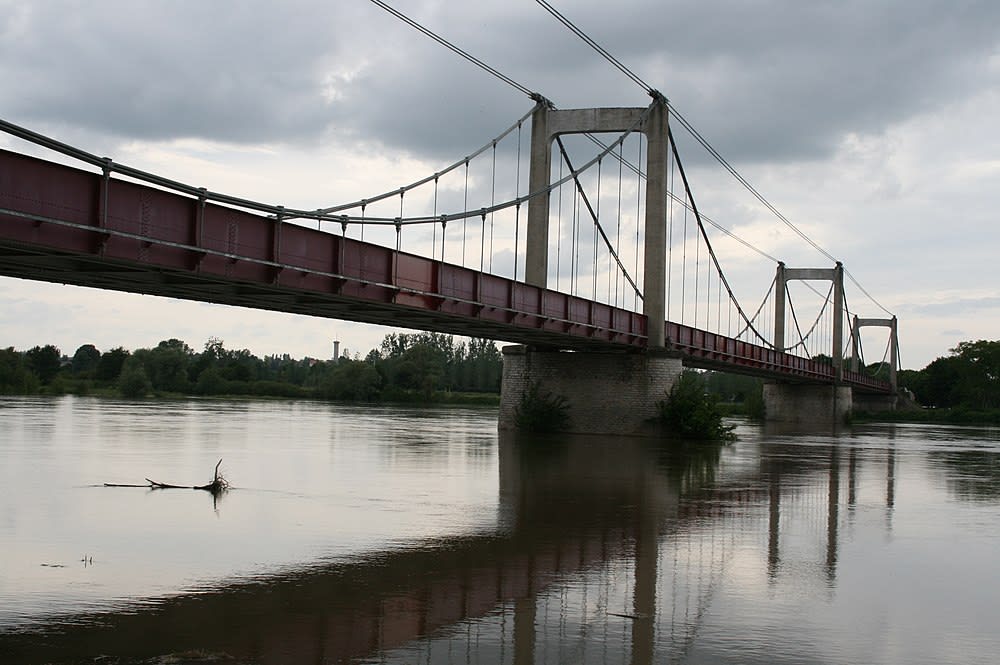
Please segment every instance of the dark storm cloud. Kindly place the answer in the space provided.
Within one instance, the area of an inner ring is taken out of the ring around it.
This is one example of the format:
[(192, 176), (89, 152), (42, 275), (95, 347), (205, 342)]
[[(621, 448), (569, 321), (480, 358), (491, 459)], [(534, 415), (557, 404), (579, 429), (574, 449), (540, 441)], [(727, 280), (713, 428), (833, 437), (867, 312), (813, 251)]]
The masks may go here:
[[(326, 133), (395, 152), (403, 151), (441, 161), (475, 148), (532, 105), (525, 97), (368, 3), (10, 3), (4, 7), (0, 61), (2, 114), (22, 121), (79, 125), (125, 137), (197, 137), (238, 142), (320, 141)], [(822, 3), (765, 2), (739, 3), (671, 2), (567, 3), (560, 9), (650, 83), (666, 94), (728, 157), (740, 161), (823, 158), (847, 133), (874, 133), (949, 100), (964, 99), (995, 79), (987, 61), (996, 53), (1000, 6), (990, 2), (935, 3), (898, 1)], [(649, 98), (534, 3), (396, 3), (402, 10), (521, 83), (550, 97), (558, 106), (644, 105)]]
[(335, 50), (336, 38), (332, 18), (295, 3), (87, 3), (9, 3), (4, 13), (0, 54), (1, 98), (5, 116), (26, 121), (74, 125), (126, 137), (153, 138), (198, 137), (246, 143), (297, 139), (317, 135), (326, 124), (327, 111), (323, 93), (327, 57)]
[[(656, 3), (649, 8), (608, 12), (605, 4), (584, 11), (566, 10), (600, 42), (671, 99), (700, 129), (726, 147), (726, 154), (746, 159), (823, 157), (845, 133), (879, 133), (889, 125), (980, 91), (997, 76), (989, 71), (989, 59), (998, 53), (1000, 5), (989, 2), (938, 3), (924, 2), (845, 2), (831, 3), (774, 1), (721, 3), (687, 2)], [(567, 46), (576, 38), (566, 35)]]
[[(667, 97), (728, 156), (739, 162), (823, 158), (848, 134), (875, 134), (919, 114), (974, 95), (997, 80), (988, 60), (997, 54), (1000, 4), (973, 1), (944, 6), (939, 3), (898, 1), (826, 3), (758, 2), (753, 3), (645, 2), (565, 4), (563, 12)], [(386, 104), (350, 121), (361, 135), (381, 137), (387, 142), (416, 152), (458, 150), (486, 137), (525, 106), (519, 94), (411, 30), (395, 30), (376, 14), (369, 24), (392, 33), (394, 51), (372, 52), (380, 67), (369, 69), (352, 94), (384, 100)], [(560, 107), (646, 104), (647, 96), (532, 2), (517, 6), (477, 4), (415, 8), (409, 13), (526, 86), (548, 96)]]

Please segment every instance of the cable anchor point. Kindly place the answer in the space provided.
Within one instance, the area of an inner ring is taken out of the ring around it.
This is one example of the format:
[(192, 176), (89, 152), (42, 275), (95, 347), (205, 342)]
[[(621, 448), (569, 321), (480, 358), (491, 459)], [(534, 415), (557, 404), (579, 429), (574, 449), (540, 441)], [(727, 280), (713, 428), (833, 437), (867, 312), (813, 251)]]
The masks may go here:
[(555, 107), (554, 103), (550, 100), (541, 94), (536, 92), (531, 92), (529, 95), (530, 98), (537, 103), (549, 109), (554, 109)]

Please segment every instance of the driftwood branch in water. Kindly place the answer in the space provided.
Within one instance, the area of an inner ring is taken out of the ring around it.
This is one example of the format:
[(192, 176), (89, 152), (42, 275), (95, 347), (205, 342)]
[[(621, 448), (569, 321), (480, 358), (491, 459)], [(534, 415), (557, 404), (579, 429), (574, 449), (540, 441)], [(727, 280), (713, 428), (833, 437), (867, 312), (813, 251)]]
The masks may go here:
[(219, 467), (223, 459), (220, 459), (215, 467), (213, 482), (199, 486), (187, 486), (164, 483), (145, 478), (149, 485), (119, 484), (105, 483), (104, 487), (147, 487), (151, 489), (189, 489), (202, 490), (217, 494), (221, 493), (229, 489), (229, 483), (219, 472)]

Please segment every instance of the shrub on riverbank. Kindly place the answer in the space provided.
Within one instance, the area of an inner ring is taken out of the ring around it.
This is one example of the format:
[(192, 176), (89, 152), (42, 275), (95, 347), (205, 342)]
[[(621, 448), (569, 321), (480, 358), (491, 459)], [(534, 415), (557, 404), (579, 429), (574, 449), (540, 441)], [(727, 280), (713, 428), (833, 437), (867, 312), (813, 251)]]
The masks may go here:
[(684, 371), (675, 383), (666, 399), (659, 403), (661, 421), (669, 433), (681, 439), (712, 441), (726, 441), (734, 439), (733, 427), (723, 424), (722, 415), (715, 396), (706, 392), (703, 380), (696, 372)]
[(555, 395), (550, 392), (543, 392), (539, 381), (531, 384), (523, 394), (520, 403), (515, 409), (515, 424), (518, 430), (537, 433), (562, 431), (566, 429), (569, 423), (568, 406), (566, 398), (561, 395)]

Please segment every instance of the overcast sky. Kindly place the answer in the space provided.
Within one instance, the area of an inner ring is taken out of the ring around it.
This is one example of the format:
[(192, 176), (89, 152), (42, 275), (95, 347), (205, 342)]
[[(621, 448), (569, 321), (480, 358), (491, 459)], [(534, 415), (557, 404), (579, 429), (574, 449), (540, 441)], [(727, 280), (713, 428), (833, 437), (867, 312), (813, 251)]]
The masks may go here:
[[(1000, 253), (1000, 4), (991, 1), (735, 2), (625, 0), (552, 3), (665, 96), (788, 218), (845, 265), (877, 302), (899, 317), (902, 365), (918, 369), (964, 340), (1000, 338), (1000, 291), (997, 278)], [(307, 210), (386, 191), (427, 175), (480, 147), (530, 109), (530, 100), (364, 0), (337, 2), (0, 2), (0, 117), (103, 156), (197, 186)], [(80, 345), (143, 347), (177, 336), (197, 349), (211, 336), (258, 354), (328, 357), (333, 338), (362, 355), (379, 342), (388, 328), (0, 278), (0, 345), (22, 349), (53, 342), (69, 355)], [(533, 1), (395, 2), (395, 7), (561, 107), (646, 106), (646, 94), (582, 43)], [(830, 262), (766, 212), (679, 132), (697, 201), (706, 214), (791, 267), (827, 267)], [(774, 264), (720, 242), (720, 259), (735, 283), (760, 300), (774, 271)], [(849, 283), (849, 305), (860, 316), (883, 317), (885, 313)], [(885, 339), (865, 336), (867, 360), (879, 360)], [(38, 154), (32, 147), (1, 135), (0, 147)], [(513, 258), (498, 240), (497, 265)]]

